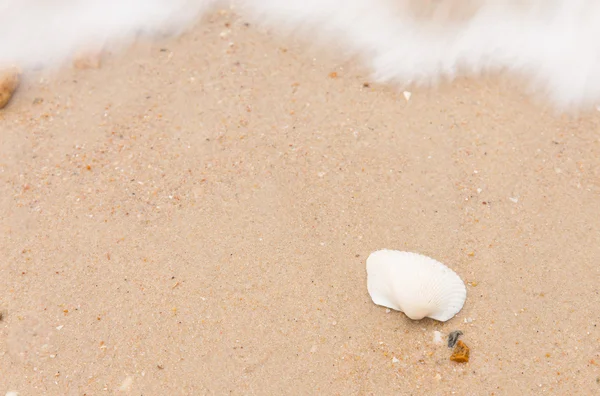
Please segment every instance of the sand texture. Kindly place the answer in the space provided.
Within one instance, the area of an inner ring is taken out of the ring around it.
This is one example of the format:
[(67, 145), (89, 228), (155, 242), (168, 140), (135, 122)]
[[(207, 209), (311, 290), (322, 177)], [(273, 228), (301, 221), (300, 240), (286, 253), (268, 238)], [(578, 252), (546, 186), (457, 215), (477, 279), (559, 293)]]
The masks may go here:
[[(231, 14), (219, 13), (180, 38), (135, 47), (122, 56), (104, 56), (101, 68), (25, 75), (20, 88), (0, 116), (0, 392), (17, 391), (21, 395), (439, 395), (594, 394), (600, 390), (600, 114), (562, 117), (531, 101), (511, 83), (501, 79), (460, 81), (434, 89), (413, 89), (409, 100), (389, 87), (369, 83), (366, 72), (353, 63), (335, 63), (335, 56), (316, 55), (299, 43), (260, 32)], [(370, 252), (383, 248), (413, 251), (433, 257), (455, 270), (467, 284), (468, 298), (462, 311), (450, 322), (410, 321), (403, 315), (374, 305), (367, 294), (365, 261)], [(461, 340), (471, 349), (469, 363), (452, 363), (445, 338), (453, 330), (462, 330)], [(434, 344), (434, 331), (441, 331), (444, 343)]]

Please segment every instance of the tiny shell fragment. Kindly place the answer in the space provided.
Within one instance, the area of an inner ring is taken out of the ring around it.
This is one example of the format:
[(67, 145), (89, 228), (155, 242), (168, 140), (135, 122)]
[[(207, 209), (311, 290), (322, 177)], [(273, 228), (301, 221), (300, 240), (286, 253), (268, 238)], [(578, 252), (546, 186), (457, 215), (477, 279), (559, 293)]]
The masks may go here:
[(450, 355), (450, 360), (456, 362), (461, 363), (465, 363), (469, 361), (470, 351), (469, 347), (463, 342), (464, 341), (459, 340), (456, 345), (451, 356)]
[(20, 70), (15, 67), (6, 69), (0, 70), (0, 109), (4, 108), (8, 103), (12, 97), (14, 92), (19, 85), (20, 81)]

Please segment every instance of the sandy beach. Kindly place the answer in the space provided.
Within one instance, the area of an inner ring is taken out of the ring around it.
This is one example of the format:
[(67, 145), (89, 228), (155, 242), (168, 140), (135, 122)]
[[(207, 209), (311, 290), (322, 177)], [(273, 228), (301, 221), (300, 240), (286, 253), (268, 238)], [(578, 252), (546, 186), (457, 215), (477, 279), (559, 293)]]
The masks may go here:
[[(337, 61), (334, 53), (315, 52), (302, 43), (263, 32), (232, 13), (215, 13), (182, 37), (137, 45), (124, 54), (106, 54), (100, 69), (44, 71), (26, 75), (15, 96), (0, 117), (0, 395), (13, 390), (20, 395), (514, 395), (518, 394), (591, 395), (600, 391), (600, 112), (562, 116), (543, 103), (533, 102), (512, 80), (493, 78), (462, 80), (435, 88), (412, 89), (409, 101), (393, 87), (374, 84), (359, 64)], [(451, 267), (467, 284), (468, 299), (462, 311), (448, 322), (410, 321), (404, 314), (373, 305), (366, 288), (365, 260), (372, 251), (384, 248), (412, 251), (431, 256)], [(434, 341), (434, 332), (447, 333), (461, 329), (463, 341), (472, 349), (469, 363), (450, 362), (451, 349)]]

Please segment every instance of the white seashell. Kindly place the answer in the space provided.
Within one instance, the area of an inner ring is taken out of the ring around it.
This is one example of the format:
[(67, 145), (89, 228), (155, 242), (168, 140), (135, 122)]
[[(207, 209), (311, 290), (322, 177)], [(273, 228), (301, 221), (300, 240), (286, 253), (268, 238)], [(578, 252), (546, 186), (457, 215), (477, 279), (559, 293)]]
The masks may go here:
[(391, 250), (380, 250), (372, 253), (366, 261), (368, 291), (374, 303), (386, 307), (403, 312), (410, 318), (414, 320), (419, 320), (427, 317), (444, 322), (456, 315), (462, 308), (466, 299), (466, 288), (463, 282), (455, 272), (441, 263), (431, 258), (415, 253)]

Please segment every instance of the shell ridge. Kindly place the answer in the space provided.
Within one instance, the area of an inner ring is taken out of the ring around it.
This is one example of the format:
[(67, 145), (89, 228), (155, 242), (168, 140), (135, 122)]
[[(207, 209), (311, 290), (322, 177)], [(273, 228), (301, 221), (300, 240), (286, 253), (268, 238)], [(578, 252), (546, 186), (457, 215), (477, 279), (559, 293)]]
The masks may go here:
[(367, 259), (367, 272), (369, 293), (374, 303), (380, 305), (403, 312), (415, 320), (426, 316), (441, 321), (447, 321), (459, 312), (464, 305), (467, 293), (465, 285), (457, 273), (437, 260), (417, 253), (384, 249), (373, 252)]

